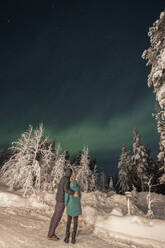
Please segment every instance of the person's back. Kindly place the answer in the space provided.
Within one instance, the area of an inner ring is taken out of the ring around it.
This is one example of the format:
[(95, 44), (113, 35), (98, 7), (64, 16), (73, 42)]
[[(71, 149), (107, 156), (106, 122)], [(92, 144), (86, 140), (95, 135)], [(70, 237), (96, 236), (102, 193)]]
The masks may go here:
[(73, 196), (74, 192), (74, 191), (71, 190), (69, 186), (70, 182), (71, 172), (71, 170), (67, 169), (65, 174), (66, 175), (62, 177), (59, 183), (56, 196), (56, 201), (60, 202), (64, 202), (64, 197), (66, 191), (68, 194), (72, 194)]

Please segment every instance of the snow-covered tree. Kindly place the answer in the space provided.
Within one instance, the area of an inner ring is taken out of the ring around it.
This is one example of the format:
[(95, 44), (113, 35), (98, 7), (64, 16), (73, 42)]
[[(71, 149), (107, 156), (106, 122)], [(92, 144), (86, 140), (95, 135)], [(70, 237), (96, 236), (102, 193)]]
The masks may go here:
[(57, 188), (58, 184), (59, 184), (60, 180), (64, 174), (65, 164), (65, 153), (61, 155), (55, 160), (55, 166), (54, 166), (52, 171), (51, 173), (51, 177), (52, 187), (53, 189)]
[(73, 166), (77, 166), (80, 165), (81, 160), (82, 152), (80, 152), (74, 157), (73, 162)]
[(100, 190), (103, 192), (107, 191), (106, 190), (106, 182), (105, 173), (102, 171), (100, 174)]
[[(31, 157), (28, 151), (28, 148), (32, 134), (33, 129), (32, 126), (29, 126), (29, 129), (21, 135), (21, 137), (17, 142), (13, 142), (11, 147), (10, 149), (13, 153), (13, 154), (10, 158), (4, 165), (1, 170), (1, 181), (9, 185), (11, 189), (15, 186), (19, 188), (23, 187), (23, 185), (27, 184), (27, 179), (29, 175), (28, 167), (27, 165)], [(33, 184), (30, 186), (33, 187)]]
[(52, 144), (50, 144), (49, 142), (44, 146), (43, 144), (42, 149), (40, 152), (40, 158), (39, 162), (40, 168), (40, 179), (41, 187), (39, 187), (43, 190), (52, 190), (51, 177), (51, 173), (54, 167), (55, 154), (52, 149)]
[[(165, 37), (165, 12), (160, 13), (160, 19), (154, 22), (153, 26), (149, 29), (149, 33), (148, 34), (150, 38), (150, 41), (151, 45), (148, 49), (144, 51), (142, 57), (147, 60), (147, 66), (151, 64), (151, 71), (148, 77), (148, 85), (150, 88), (153, 84), (155, 95), (156, 93), (156, 99), (159, 103), (160, 109), (156, 115), (155, 115), (157, 122), (157, 127), (158, 131), (160, 134), (160, 153), (158, 154), (158, 158), (162, 163), (162, 170), (165, 174), (165, 170), (163, 169), (165, 165)], [(165, 183), (165, 175), (162, 175), (160, 179), (160, 183)]]
[(89, 191), (91, 192), (97, 190), (97, 182), (98, 178), (97, 167), (95, 164), (93, 171), (91, 173), (90, 183), (89, 187)]
[(153, 200), (152, 198), (151, 200), (151, 196), (152, 182), (152, 177), (150, 177), (148, 183), (147, 182), (148, 188), (148, 193), (146, 198), (147, 202), (148, 210), (146, 216), (150, 218), (154, 217), (152, 216), (154, 215), (152, 210), (151, 207)]
[(85, 148), (85, 146), (81, 155), (80, 166), (78, 166), (78, 169), (76, 173), (76, 177), (77, 181), (80, 186), (82, 190), (82, 191), (87, 192), (90, 190), (90, 183), (91, 171), (89, 167), (89, 161), (88, 148)]
[(51, 146), (52, 150), (51, 148), (52, 152), (55, 152), (56, 150), (55, 145), (56, 147), (56, 141), (54, 139)]
[(0, 149), (0, 168), (1, 168), (3, 164), (5, 159), (4, 157), (5, 151), (4, 153), (3, 149)]
[[(40, 190), (42, 187), (42, 182), (44, 181), (42, 176), (42, 168), (38, 160), (38, 154), (45, 155), (46, 167), (49, 162), (50, 158), (46, 158), (46, 154), (44, 149), (45, 145), (49, 140), (43, 136), (43, 126), (44, 125), (40, 124), (39, 128), (34, 130), (32, 126), (30, 125), (28, 130), (22, 134), (18, 141), (12, 143), (11, 150), (13, 154), (7, 162), (5, 163), (0, 172), (0, 180), (10, 186), (11, 189), (19, 189), (17, 188), (23, 189), (24, 193), (25, 194)], [(49, 146), (48, 149), (49, 151)]]
[(118, 177), (117, 187), (118, 186), (120, 192), (123, 193), (132, 189), (134, 175), (134, 171), (132, 171), (132, 162), (129, 149), (128, 146), (124, 146), (122, 149), (122, 153), (120, 157), (120, 159), (118, 165), (119, 170)]
[(61, 154), (55, 161), (55, 166), (54, 166), (52, 171), (51, 174), (52, 184), (54, 190), (55, 187), (56, 189), (60, 181), (64, 174), (65, 164), (65, 154)]
[(140, 190), (145, 191), (147, 188), (147, 184), (149, 176), (148, 169), (149, 165), (148, 164), (148, 155), (147, 151), (143, 145), (141, 143), (141, 138), (137, 129), (135, 129), (133, 133), (134, 133), (133, 153), (132, 159), (135, 169), (136, 167), (137, 178), (139, 182), (139, 189), (142, 189)]
[(148, 148), (145, 148), (147, 154), (148, 160), (147, 159), (148, 165), (148, 177), (153, 179), (151, 181), (152, 185), (156, 185), (158, 182), (158, 180), (159, 168), (157, 160), (156, 162), (151, 153), (151, 149), (147, 147)]
[(159, 177), (160, 184), (164, 184), (165, 182), (165, 165), (160, 168), (161, 174), (160, 179)]
[[(27, 177), (22, 187), (23, 189), (24, 196), (26, 196), (27, 192), (30, 192), (32, 195), (32, 193), (36, 193), (34, 188), (34, 184), (32, 172), (33, 171), (29, 170)], [(10, 188), (11, 190), (13, 187), (13, 185), (11, 185)]]
[(114, 182), (113, 181), (113, 177), (110, 177), (109, 184), (109, 191), (115, 191)]

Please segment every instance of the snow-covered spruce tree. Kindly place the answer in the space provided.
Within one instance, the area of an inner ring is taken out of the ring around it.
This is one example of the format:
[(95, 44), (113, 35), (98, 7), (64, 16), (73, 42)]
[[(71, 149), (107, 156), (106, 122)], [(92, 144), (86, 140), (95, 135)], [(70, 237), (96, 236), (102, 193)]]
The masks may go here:
[(146, 191), (147, 189), (147, 183), (149, 179), (148, 166), (149, 168), (148, 161), (148, 155), (147, 151), (143, 145), (141, 143), (141, 138), (137, 129), (136, 129), (133, 131), (134, 135), (133, 151), (133, 155), (132, 158), (133, 164), (136, 169), (137, 178), (139, 183), (138, 186), (137, 184), (139, 190)]
[(60, 155), (59, 156), (55, 161), (55, 164), (51, 173), (51, 178), (52, 188), (55, 189), (56, 189), (59, 183), (61, 178), (64, 174), (65, 164), (65, 153)]
[(59, 156), (61, 151), (61, 147), (59, 143), (57, 147), (55, 150), (55, 160), (57, 160)]
[(80, 152), (74, 157), (72, 165), (75, 166), (79, 166), (81, 161), (82, 152)]
[(97, 186), (98, 176), (96, 163), (92, 172), (91, 170), (91, 174), (89, 187), (89, 191), (92, 192), (97, 190)]
[(13, 154), (7, 162), (5, 163), (0, 172), (0, 180), (4, 183), (10, 186), (10, 189), (23, 189), (24, 195), (28, 193), (30, 194), (36, 191), (41, 189), (42, 185), (42, 176), (41, 178), (42, 172), (41, 167), (38, 160), (37, 161), (38, 154), (42, 154), (44, 145), (48, 140), (43, 138), (43, 126), (44, 125), (40, 124), (39, 128), (33, 131), (33, 127), (30, 125), (28, 130), (22, 134), (18, 141), (12, 143), (11, 150)]
[(52, 148), (52, 144), (47, 140), (47, 143), (46, 141), (44, 146), (44, 143), (40, 152), (40, 156), (39, 163), (41, 170), (40, 174), (41, 188), (43, 190), (51, 191), (53, 190), (52, 186), (52, 182), (51, 173), (55, 165), (54, 160), (55, 162), (56, 156)]
[(99, 182), (100, 186), (101, 187), (99, 187), (102, 192), (105, 192), (106, 190), (106, 182), (105, 173), (102, 171), (100, 174), (100, 184)]
[(115, 191), (114, 182), (113, 181), (113, 177), (110, 177), (109, 184), (109, 191)]
[[(148, 148), (144, 148), (146, 149), (146, 153), (148, 154), (148, 174), (150, 179), (151, 177), (151, 184), (154, 185), (158, 184), (158, 180), (159, 170), (158, 162), (156, 161), (155, 160), (152, 155), (151, 153), (151, 149), (147, 147)], [(154, 190), (154, 187), (156, 186), (152, 187), (151, 186), (152, 190)]]
[(89, 161), (88, 148), (85, 148), (85, 146), (81, 155), (81, 157), (80, 166), (78, 166), (78, 170), (76, 172), (76, 177), (77, 181), (80, 186), (82, 190), (82, 191), (86, 192), (90, 191), (90, 183), (91, 171), (89, 167)]
[(164, 171), (164, 174), (160, 177), (160, 181), (161, 183), (165, 183), (165, 37), (165, 12), (160, 13), (160, 19), (154, 22), (153, 26), (149, 29), (149, 33), (148, 34), (150, 38), (150, 41), (151, 45), (148, 49), (143, 52), (142, 58), (147, 60), (147, 66), (151, 64), (151, 71), (148, 77), (148, 85), (150, 88), (153, 84), (155, 95), (156, 93), (156, 99), (159, 103), (160, 109), (156, 115), (155, 115), (157, 122), (157, 127), (158, 131), (160, 134), (160, 153), (158, 154), (158, 158), (162, 163), (162, 171)]
[(70, 162), (70, 155), (68, 151), (66, 151), (64, 152), (65, 160), (65, 168), (71, 168), (73, 172), (73, 170)]
[(160, 177), (159, 180), (160, 184), (165, 184), (165, 163), (160, 169), (161, 173), (162, 172)]
[(5, 153), (2, 148), (1, 150), (0, 148), (0, 169), (4, 163), (5, 159)]
[(119, 188), (119, 192), (122, 193), (123, 193), (127, 191), (131, 191), (132, 189), (132, 185), (134, 184), (133, 179), (134, 175), (132, 175), (133, 171), (131, 171), (132, 167), (132, 162), (129, 149), (128, 146), (125, 145), (122, 149), (122, 153), (120, 157), (120, 159), (118, 165), (119, 170), (118, 177), (117, 187)]

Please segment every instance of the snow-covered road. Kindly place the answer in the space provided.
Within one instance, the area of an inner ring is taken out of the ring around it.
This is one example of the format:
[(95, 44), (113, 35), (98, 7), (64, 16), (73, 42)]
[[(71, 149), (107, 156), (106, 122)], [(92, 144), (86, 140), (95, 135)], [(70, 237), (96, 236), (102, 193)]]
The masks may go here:
[(4, 208), (0, 207), (0, 247), (3, 248), (49, 248), (58, 247), (56, 248), (71, 247), (84, 248), (86, 247), (91, 248), (89, 247), (100, 248), (114, 248), (129, 247), (117, 244), (112, 241), (112, 244), (109, 244), (102, 240), (96, 237), (88, 230), (80, 230), (77, 237), (77, 241), (76, 245), (69, 244), (65, 244), (63, 241), (65, 228), (63, 225), (59, 225), (57, 232), (61, 240), (56, 242), (57, 241), (51, 241), (47, 240), (47, 233), (49, 224), (49, 220), (46, 216), (34, 215), (27, 213), (23, 210), (14, 208)]

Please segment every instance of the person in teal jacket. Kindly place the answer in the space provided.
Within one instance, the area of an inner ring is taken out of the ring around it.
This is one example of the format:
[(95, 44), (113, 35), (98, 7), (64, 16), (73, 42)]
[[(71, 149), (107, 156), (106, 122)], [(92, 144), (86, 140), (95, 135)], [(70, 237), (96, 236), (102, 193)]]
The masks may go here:
[(64, 241), (66, 243), (70, 242), (69, 241), (70, 233), (70, 228), (72, 220), (73, 217), (74, 227), (73, 225), (72, 239), (71, 241), (74, 245), (76, 241), (76, 236), (78, 224), (78, 215), (79, 217), (82, 213), (81, 204), (81, 191), (79, 185), (78, 186), (76, 179), (75, 181), (73, 177), (71, 177), (70, 181), (71, 181), (70, 185), (70, 189), (78, 193), (78, 197), (76, 199), (74, 196), (70, 195), (67, 193), (65, 193), (65, 203), (64, 201), (66, 208), (67, 216), (66, 235)]

